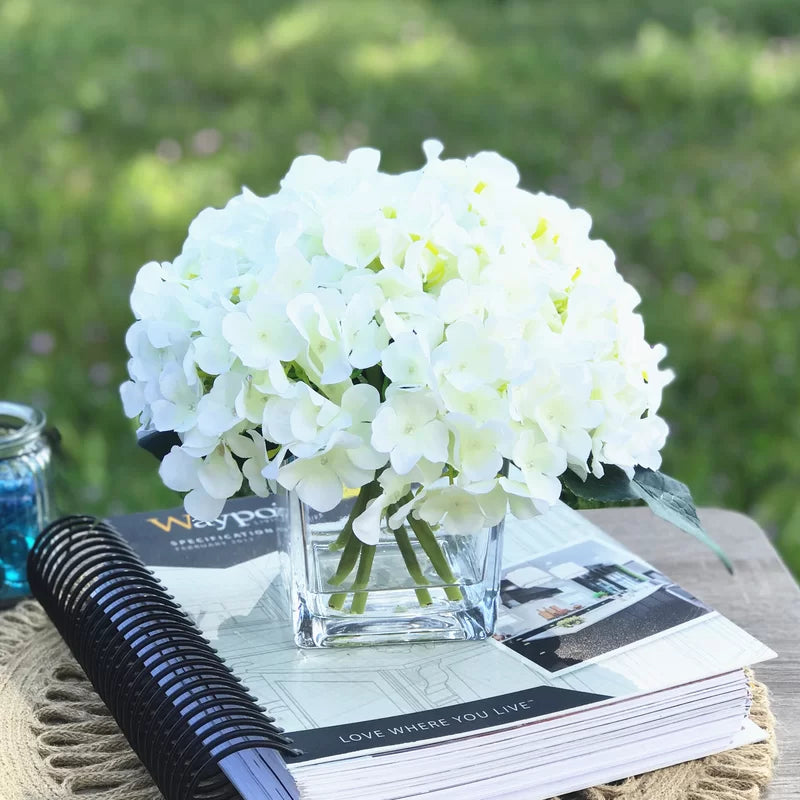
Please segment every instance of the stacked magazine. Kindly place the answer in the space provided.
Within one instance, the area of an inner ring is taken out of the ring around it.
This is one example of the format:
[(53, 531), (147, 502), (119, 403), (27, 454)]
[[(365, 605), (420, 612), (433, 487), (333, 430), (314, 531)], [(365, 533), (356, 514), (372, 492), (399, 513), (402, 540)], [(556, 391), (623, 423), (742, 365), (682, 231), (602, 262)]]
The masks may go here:
[[(765, 734), (749, 720), (750, 690), (744, 667), (775, 656), (769, 649), (563, 504), (529, 522), (506, 520), (499, 623), (494, 637), (483, 642), (435, 643), (300, 651), (294, 644), (288, 606), (285, 498), (233, 499), (214, 523), (200, 523), (179, 510), (128, 515), (111, 521), (174, 595), (227, 662), (303, 753), (285, 758), (303, 800), (489, 800), (494, 797), (536, 800), (763, 740)], [(251, 789), (239, 788), (246, 800), (264, 797)]]

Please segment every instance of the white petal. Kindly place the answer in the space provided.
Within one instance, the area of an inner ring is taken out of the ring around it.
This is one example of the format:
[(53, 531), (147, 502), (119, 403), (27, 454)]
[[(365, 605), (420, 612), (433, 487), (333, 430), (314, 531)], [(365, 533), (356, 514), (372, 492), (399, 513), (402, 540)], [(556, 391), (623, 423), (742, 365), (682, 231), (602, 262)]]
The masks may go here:
[(265, 497), (270, 494), (268, 485), (259, 462), (254, 459), (249, 459), (243, 464), (242, 471), (249, 484), (251, 490), (256, 496)]
[(380, 535), (380, 524), (382, 516), (389, 499), (384, 493), (379, 496), (368, 503), (364, 512), (353, 521), (353, 531), (359, 540), (368, 545), (374, 545), (378, 543)]
[(204, 396), (198, 404), (197, 425), (201, 433), (211, 436), (220, 436), (231, 429), (241, 421), (234, 409), (222, 405), (219, 401), (220, 399), (209, 394)]
[(283, 396), (290, 391), (291, 385), (286, 375), (285, 369), (280, 362), (274, 362), (269, 368), (268, 375), (275, 392)]
[(508, 503), (511, 514), (518, 519), (525, 520), (533, 518), (540, 513), (534, 504), (529, 498), (521, 497), (515, 494), (510, 494), (508, 497)]
[(342, 408), (349, 413), (354, 422), (370, 422), (374, 419), (380, 404), (380, 396), (376, 388), (368, 384), (355, 384), (344, 392), (341, 404)]
[(267, 402), (264, 409), (263, 426), (269, 440), (278, 444), (287, 444), (293, 441), (295, 437), (291, 425), (291, 415), (294, 404), (292, 400), (275, 397), (271, 397)]
[(248, 378), (243, 385), (234, 402), (234, 407), (236, 415), (241, 419), (245, 419), (254, 424), (261, 424), (263, 420), (264, 411), (267, 399), (265, 395), (258, 391), (253, 384), (252, 379)]
[(591, 438), (588, 432), (581, 428), (570, 428), (563, 430), (559, 439), (559, 443), (567, 453), (570, 464), (581, 466), (585, 472), (587, 460), (591, 451)]
[(141, 385), (130, 381), (126, 381), (120, 387), (120, 393), (126, 417), (133, 418), (138, 416), (143, 411), (145, 404), (144, 393)]
[(383, 406), (376, 415), (372, 425), (372, 432), (371, 441), (372, 445), (378, 452), (389, 453), (395, 445), (397, 441), (397, 433), (396, 429), (399, 423), (395, 410), (388, 406)]
[(195, 425), (196, 415), (189, 409), (183, 408), (179, 408), (176, 404), (166, 400), (160, 399), (151, 404), (153, 426), (160, 431), (168, 431), (183, 432), (189, 429)]
[(198, 470), (201, 464), (200, 459), (191, 457), (175, 444), (161, 462), (159, 469), (159, 474), (164, 484), (171, 489), (183, 492), (196, 488), (199, 484), (198, 475)]
[(567, 458), (566, 453), (562, 448), (547, 444), (539, 444), (534, 449), (534, 456), (536, 467), (547, 475), (554, 476), (562, 474), (567, 469)]
[(380, 453), (368, 444), (365, 443), (363, 446), (350, 448), (347, 450), (348, 456), (354, 465), (363, 470), (367, 470), (374, 473), (378, 469), (382, 467), (387, 463), (388, 459), (385, 453)]
[(258, 347), (259, 334), (252, 320), (243, 312), (234, 312), (225, 317), (222, 324), (222, 331), (225, 338), (230, 344), (232, 350), (246, 366), (256, 369), (266, 369), (269, 365), (270, 361), (263, 349)]
[(560, 496), (561, 490), (561, 485), (558, 478), (545, 475), (532, 471), (525, 471), (524, 475), (530, 494), (532, 500), (538, 509), (542, 510), (556, 503)]
[(355, 149), (350, 152), (346, 161), (347, 165), (365, 173), (376, 172), (379, 166), (381, 154), (379, 150), (373, 148), (364, 147)]
[(222, 338), (200, 337), (193, 342), (195, 360), (200, 369), (210, 375), (219, 375), (229, 369), (234, 359), (234, 355), (231, 351), (230, 345)]
[(423, 142), (422, 148), (428, 162), (432, 162), (438, 160), (444, 149), (443, 145), (439, 140), (433, 139), (428, 139)]
[(232, 496), (242, 487), (242, 474), (230, 451), (224, 446), (216, 449), (213, 453), (206, 457), (198, 470), (198, 478), (204, 490), (212, 497), (226, 499)]
[(225, 503), (225, 499), (214, 498), (209, 495), (201, 488), (196, 488), (189, 492), (184, 499), (184, 506), (186, 510), (192, 517), (201, 521), (209, 522), (217, 519), (220, 515)]
[(493, 526), (499, 524), (506, 516), (508, 505), (508, 497), (498, 483), (493, 490), (487, 493), (483, 493), (478, 496), (478, 502), (484, 517), (484, 521), (487, 526)]
[(258, 447), (249, 435), (235, 434), (230, 434), (225, 437), (225, 442), (228, 446), (233, 454), (238, 457), (248, 459), (254, 457), (258, 452)]
[(449, 431), (443, 421), (435, 420), (426, 425), (423, 430), (424, 440), (424, 446), (421, 454), (430, 461), (434, 462), (447, 461), (448, 457), (449, 437)]
[(183, 443), (182, 448), (187, 454), (195, 458), (200, 458), (208, 455), (219, 445), (219, 437), (215, 436), (210, 436), (203, 434), (195, 427), (182, 434)]
[(344, 485), (350, 488), (357, 488), (366, 484), (374, 478), (375, 468), (363, 468), (354, 461), (351, 457), (352, 450), (339, 449), (332, 455), (333, 465), (340, 479)]
[(352, 348), (349, 356), (349, 360), (352, 366), (358, 369), (365, 369), (378, 363), (381, 359), (381, 354), (389, 342), (389, 335), (385, 328), (373, 321), (352, 336)]
[(333, 469), (320, 465), (316, 459), (298, 459), (282, 467), (278, 475), (278, 482), (287, 489), (294, 490), (302, 502), (306, 503), (319, 511), (329, 511), (341, 502), (343, 489), (341, 481)]
[[(407, 520), (408, 516), (416, 505), (424, 498), (424, 488), (420, 493), (404, 504), (396, 509), (396, 511), (391, 515), (387, 521), (388, 526), (392, 529), (395, 530), (402, 526)], [(411, 484), (407, 484), (409, 490)]]
[(402, 440), (392, 449), (390, 456), (390, 460), (392, 467), (398, 475), (407, 475), (422, 457), (422, 453)]
[(278, 478), (279, 471), (289, 447), (283, 446), (279, 450), (273, 457), (271, 460), (266, 460), (266, 465), (262, 470), (262, 474), (267, 481), (276, 481)]

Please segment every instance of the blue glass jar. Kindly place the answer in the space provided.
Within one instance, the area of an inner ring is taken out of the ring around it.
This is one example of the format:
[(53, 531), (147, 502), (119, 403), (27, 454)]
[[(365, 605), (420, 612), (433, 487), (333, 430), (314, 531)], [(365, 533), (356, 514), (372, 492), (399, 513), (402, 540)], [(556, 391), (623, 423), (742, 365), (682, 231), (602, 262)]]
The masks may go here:
[(16, 403), (0, 402), (0, 605), (6, 605), (29, 594), (26, 571), (27, 555), (38, 533), (50, 520), (51, 513), (49, 492), (51, 448), (44, 434), (46, 419), (43, 412)]

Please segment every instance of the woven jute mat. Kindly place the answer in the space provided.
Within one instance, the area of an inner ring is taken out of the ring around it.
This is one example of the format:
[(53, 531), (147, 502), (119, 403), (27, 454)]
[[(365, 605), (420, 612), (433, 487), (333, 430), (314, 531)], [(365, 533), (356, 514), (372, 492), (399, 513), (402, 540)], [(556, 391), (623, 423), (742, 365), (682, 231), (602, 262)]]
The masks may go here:
[[(159, 800), (163, 798), (38, 603), (27, 601), (0, 615), (0, 800)], [(776, 753), (774, 724), (765, 687), (754, 681), (754, 700), (751, 716), (758, 725), (769, 732), (768, 741), (628, 779), (616, 784), (596, 787), (570, 795), (568, 800), (756, 800), (771, 777)]]

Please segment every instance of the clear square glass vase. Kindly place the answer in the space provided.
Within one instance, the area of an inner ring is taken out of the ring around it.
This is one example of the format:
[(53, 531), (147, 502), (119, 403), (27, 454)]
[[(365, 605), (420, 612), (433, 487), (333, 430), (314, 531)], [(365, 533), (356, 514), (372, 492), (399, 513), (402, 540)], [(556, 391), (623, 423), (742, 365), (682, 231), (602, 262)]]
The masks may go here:
[(500, 573), (502, 524), (465, 535), (444, 534), (427, 529), (405, 527), (399, 533), (382, 526), (379, 542), (371, 553), (368, 577), (359, 579), (360, 563), (353, 564), (345, 579), (333, 577), (342, 571), (343, 547), (338, 544), (356, 498), (345, 499), (332, 512), (320, 513), (303, 503), (292, 493), (289, 500), (289, 515), (291, 580), (290, 585), (295, 641), (302, 648), (368, 645), (445, 640), (477, 640), (492, 635), (496, 620)]

